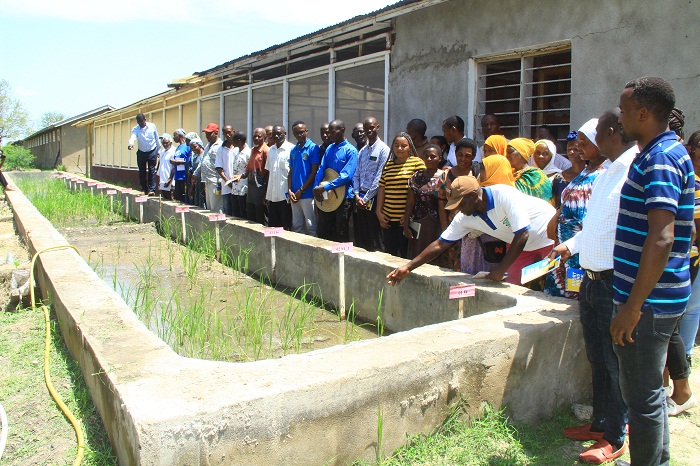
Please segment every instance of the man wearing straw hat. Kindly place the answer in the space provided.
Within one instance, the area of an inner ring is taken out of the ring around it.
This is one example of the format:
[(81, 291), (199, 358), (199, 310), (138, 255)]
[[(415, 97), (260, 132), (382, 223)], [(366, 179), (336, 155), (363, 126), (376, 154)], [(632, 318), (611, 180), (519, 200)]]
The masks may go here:
[(333, 120), (329, 125), (329, 139), (333, 144), (329, 146), (322, 160), (316, 176), (313, 192), (319, 212), (317, 231), (318, 237), (333, 241), (342, 241), (346, 242), (350, 240), (348, 223), (354, 206), (354, 193), (352, 184), (358, 160), (358, 153), (354, 146), (348, 143), (344, 135), (346, 125), (340, 120)]

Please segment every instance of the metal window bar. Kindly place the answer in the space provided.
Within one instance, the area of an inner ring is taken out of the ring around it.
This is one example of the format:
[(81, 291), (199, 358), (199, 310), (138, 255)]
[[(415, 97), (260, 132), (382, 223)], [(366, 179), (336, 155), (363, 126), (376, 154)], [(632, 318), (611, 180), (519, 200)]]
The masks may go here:
[[(540, 66), (533, 66), (535, 58), (549, 54), (522, 56), (514, 60), (520, 60), (520, 83), (491, 86), (485, 85), (489, 80), (499, 76), (512, 75), (519, 70), (498, 71), (491, 73), (487, 73), (489, 62), (483, 62), (479, 68), (481, 72), (478, 77), (477, 96), (478, 100), (476, 117), (478, 122), (488, 112), (487, 108), (495, 103), (512, 102), (519, 102), (519, 112), (495, 112), (496, 115), (509, 116), (518, 114), (518, 126), (510, 125), (502, 125), (502, 129), (518, 129), (519, 134), (526, 135), (533, 128), (541, 125), (543, 120), (536, 116), (560, 112), (565, 114), (557, 121), (544, 123), (551, 126), (568, 127), (570, 122), (570, 108), (532, 108), (539, 102), (541, 106), (545, 104), (544, 99), (551, 98), (570, 98), (572, 92), (564, 92), (536, 95), (536, 86), (571, 82), (571, 60)], [(500, 99), (486, 99), (486, 91), (498, 92), (503, 89), (513, 89), (519, 87), (519, 96)], [(538, 72), (549, 69), (561, 69), (564, 76), (568, 73), (568, 77), (561, 77), (554, 75), (555, 79), (536, 80)], [(479, 138), (480, 142), (484, 141)]]
[(563, 63), (550, 65), (546, 65), (530, 68), (533, 70), (539, 70), (555, 68), (566, 66), (571, 66), (570, 62), (566, 63)]

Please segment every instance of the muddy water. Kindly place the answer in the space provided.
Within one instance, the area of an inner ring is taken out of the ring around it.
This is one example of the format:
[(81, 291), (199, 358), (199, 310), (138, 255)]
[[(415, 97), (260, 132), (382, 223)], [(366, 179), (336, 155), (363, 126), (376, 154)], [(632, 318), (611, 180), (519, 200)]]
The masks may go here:
[(61, 232), (105, 281), (118, 292), (147, 326), (181, 355), (185, 356), (228, 361), (245, 361), (280, 357), (286, 354), (304, 352), (377, 336), (370, 324), (355, 325), (346, 321), (339, 321), (338, 316), (320, 308), (320, 302), (310, 295), (310, 286), (292, 290), (275, 290), (265, 283), (224, 266), (209, 257), (161, 237), (152, 224), (141, 225), (122, 223), (109, 226), (64, 228)]

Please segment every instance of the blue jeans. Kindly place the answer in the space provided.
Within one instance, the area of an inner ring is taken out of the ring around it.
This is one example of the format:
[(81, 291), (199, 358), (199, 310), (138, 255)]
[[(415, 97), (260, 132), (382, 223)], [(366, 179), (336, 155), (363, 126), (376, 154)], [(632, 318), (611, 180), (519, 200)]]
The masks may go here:
[(229, 216), (233, 216), (232, 205), (232, 195), (233, 194), (230, 193), (226, 194), (222, 194), (222, 205), (223, 213)]
[(692, 285), (690, 298), (687, 305), (685, 313), (681, 319), (680, 324), (680, 334), (685, 346), (686, 355), (690, 356), (694, 345), (700, 321), (700, 275)]
[(663, 374), (670, 337), (682, 315), (669, 316), (654, 313), (654, 308), (644, 304), (642, 315), (632, 334), (635, 343), (626, 342), (624, 346), (614, 345), (614, 350), (618, 357), (620, 369), (620, 387), (629, 411), (630, 439), (630, 452), (631, 462), (634, 466), (655, 465), (668, 465), (670, 460), (669, 442), (670, 440), (668, 422), (666, 398), (663, 388)]
[(592, 368), (593, 404), (593, 419), (592, 426), (593, 430), (604, 432), (603, 438), (612, 444), (623, 444), (626, 435), (627, 413), (627, 407), (623, 399), (619, 383), (619, 363), (614, 351), (610, 331), (610, 324), (614, 310), (612, 284), (612, 277), (606, 280), (592, 280), (584, 275), (579, 294), (579, 310), (587, 356)]

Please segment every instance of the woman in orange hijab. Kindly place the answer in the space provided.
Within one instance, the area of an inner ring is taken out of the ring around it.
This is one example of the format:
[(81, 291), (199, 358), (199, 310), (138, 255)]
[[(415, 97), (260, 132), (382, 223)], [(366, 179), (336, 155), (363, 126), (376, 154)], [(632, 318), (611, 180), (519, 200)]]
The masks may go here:
[(487, 138), (484, 143), (483, 150), (483, 157), (484, 159), (492, 155), (498, 154), (504, 156), (506, 155), (506, 149), (508, 143), (506, 139), (503, 135), (492, 135)]
[(482, 187), (486, 187), (498, 184), (505, 184), (511, 186), (515, 186), (515, 180), (512, 167), (508, 159), (504, 155), (496, 154), (485, 158), (481, 161), (482, 167), (479, 177), (479, 182)]

